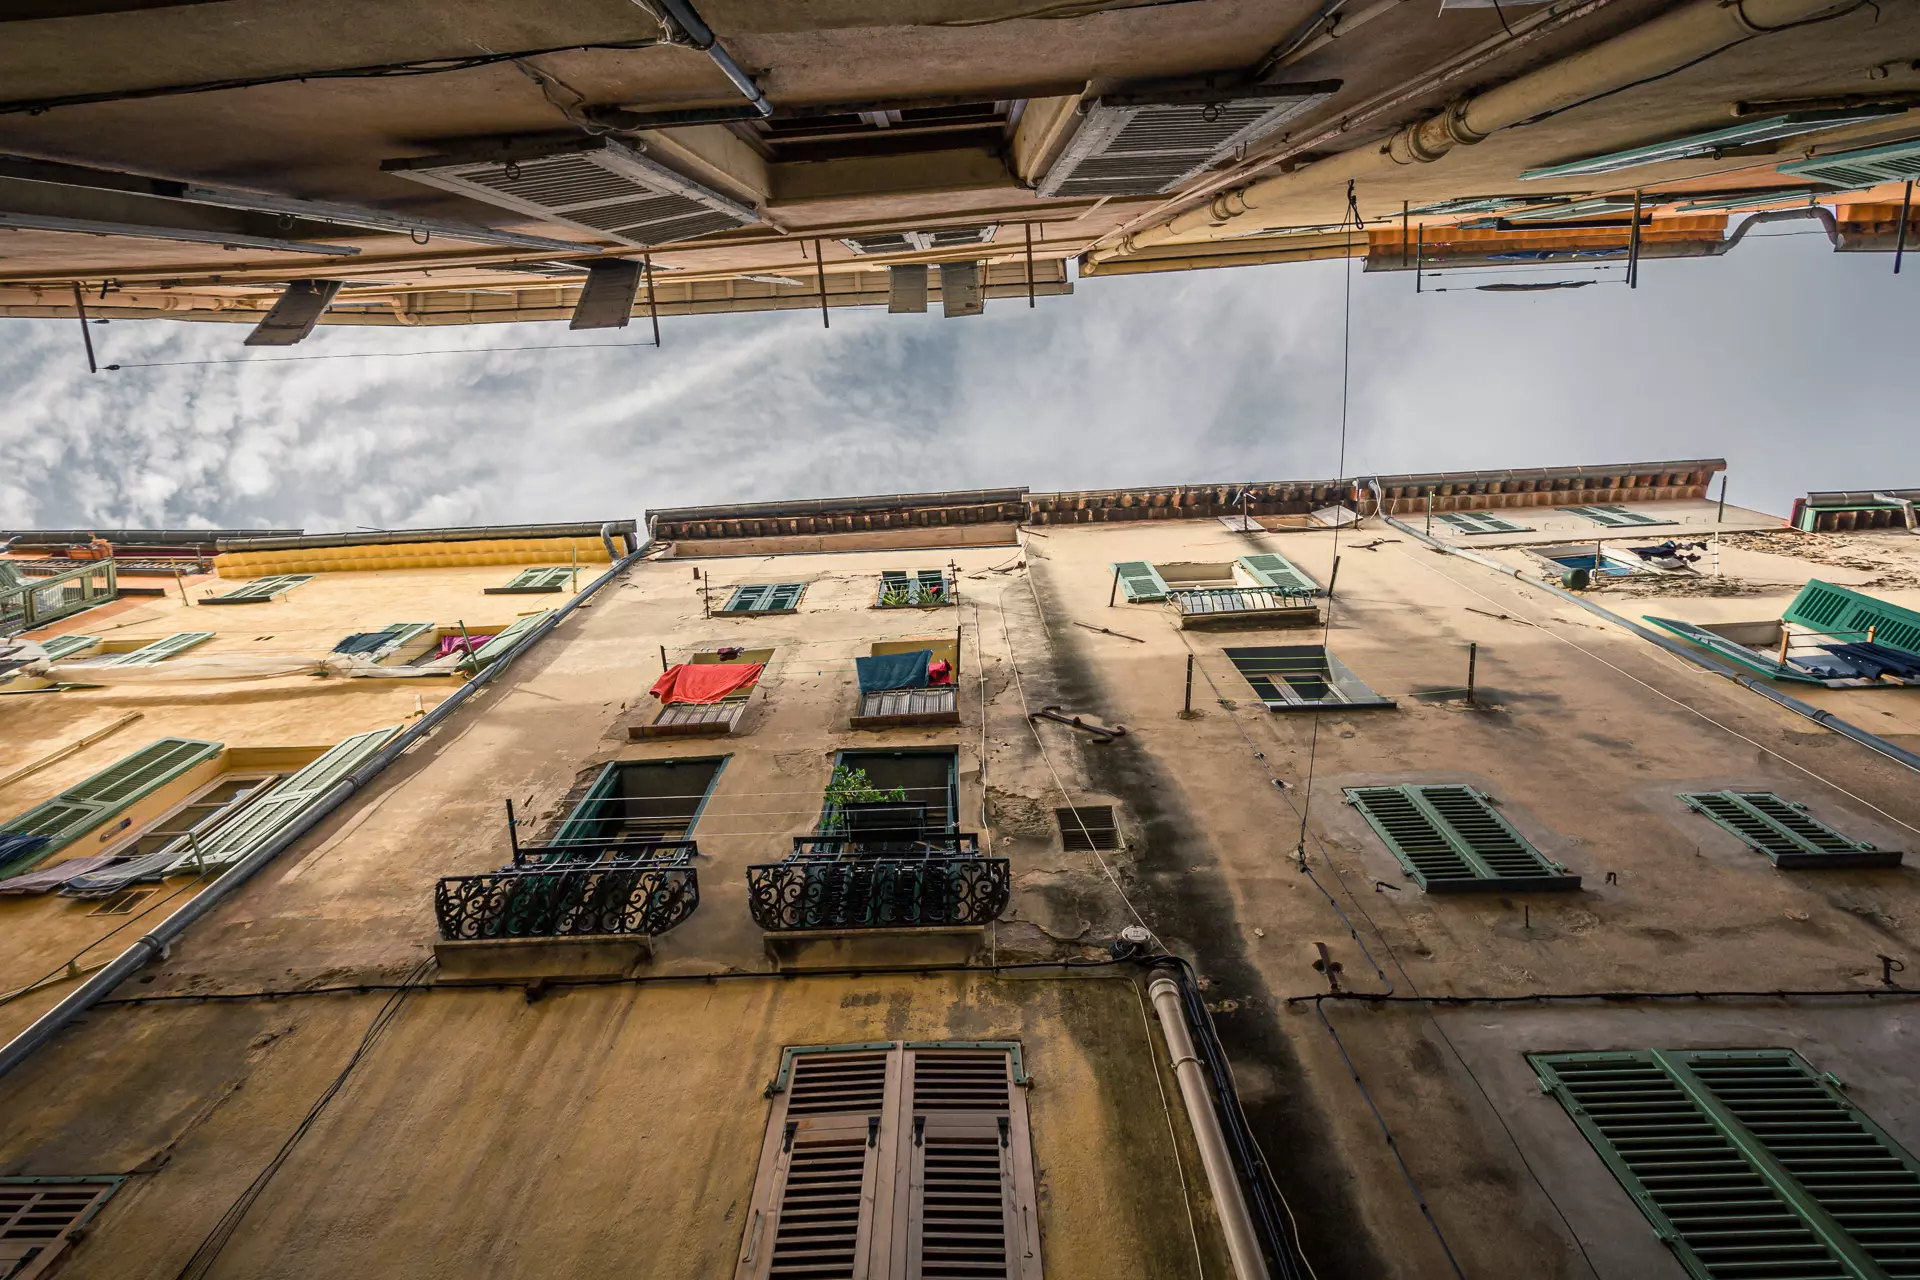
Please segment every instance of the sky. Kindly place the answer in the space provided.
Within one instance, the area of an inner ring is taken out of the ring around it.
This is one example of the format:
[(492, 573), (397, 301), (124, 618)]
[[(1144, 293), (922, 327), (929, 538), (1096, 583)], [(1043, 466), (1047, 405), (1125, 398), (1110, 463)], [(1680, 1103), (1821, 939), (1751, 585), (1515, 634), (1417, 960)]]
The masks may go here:
[[(647, 328), (572, 335), (560, 324), (404, 329), (324, 328), (294, 349), (247, 350), (242, 326), (130, 320), (92, 327), (101, 363), (177, 365), (88, 374), (75, 321), (0, 319), (0, 527), (294, 527), (317, 531), (643, 517), (649, 507), (1023, 485), (1040, 490), (1721, 457), (1729, 461), (1729, 501), (1781, 514), (1808, 488), (1920, 487), (1920, 444), (1911, 392), (1920, 261), (1896, 279), (1888, 254), (1835, 254), (1813, 226), (1755, 232), (1724, 259), (1644, 262), (1637, 291), (1616, 283), (1535, 295), (1478, 292), (1483, 273), (1447, 275), (1416, 297), (1412, 277), (1327, 262), (1080, 280), (1072, 297), (990, 301), (985, 315), (961, 319), (840, 310), (824, 332), (815, 311), (663, 319), (663, 347), (506, 351), (477, 348), (643, 342)], [(1617, 279), (1617, 272), (1566, 271), (1544, 277)]]

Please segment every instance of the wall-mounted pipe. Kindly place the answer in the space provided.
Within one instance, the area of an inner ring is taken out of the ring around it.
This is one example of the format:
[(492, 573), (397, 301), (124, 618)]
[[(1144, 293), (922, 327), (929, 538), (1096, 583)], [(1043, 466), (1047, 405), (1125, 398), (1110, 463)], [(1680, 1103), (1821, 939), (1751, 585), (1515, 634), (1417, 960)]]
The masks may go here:
[(760, 118), (772, 115), (772, 108), (760, 87), (733, 59), (688, 0), (659, 0), (670, 19), (693, 47), (704, 52), (735, 86)]
[(1205, 1081), (1183, 1013), (1179, 985), (1171, 978), (1159, 973), (1148, 984), (1148, 994), (1158, 1016), (1185, 1107), (1222, 1226), (1236, 1280), (1268, 1280), (1269, 1273)]
[(1448, 545), (1385, 513), (1384, 498), (1378, 479), (1368, 481), (1376, 500), (1376, 511), (1387, 524), (1428, 546), (1492, 569), (1575, 604), (1611, 622), (1666, 651), (1753, 692), (1790, 711), (1854, 741), (1920, 773), (1920, 755), (1909, 750), (1723, 664), (1687, 644), (1643, 626), (1571, 591), (1475, 552)]
[[(1317, 182), (1361, 181), (1386, 175), (1403, 165), (1437, 162), (1457, 146), (1474, 144), (1492, 134), (1551, 111), (1561, 110), (1649, 78), (1673, 72), (1733, 44), (1785, 28), (1834, 8), (1833, 0), (1696, 0), (1628, 31), (1455, 104), (1443, 112), (1400, 131), (1384, 147), (1363, 146), (1315, 164), (1308, 170)], [(1259, 212), (1277, 205), (1295, 186), (1294, 176), (1284, 173), (1243, 187), (1231, 208), (1216, 209), (1213, 203), (1195, 208), (1130, 235), (1120, 253), (1185, 237), (1201, 237), (1226, 220), (1248, 216), (1253, 226), (1261, 226)]]
[(637, 560), (645, 546), (620, 559), (547, 620), (530, 630), (504, 654), (323, 796), (286, 830), (241, 860), (61, 1001), (0, 1048), (0, 1076), (9, 1072), (152, 959), (165, 956), (172, 942), (322, 821), (408, 749), (418, 743), (573, 612)]

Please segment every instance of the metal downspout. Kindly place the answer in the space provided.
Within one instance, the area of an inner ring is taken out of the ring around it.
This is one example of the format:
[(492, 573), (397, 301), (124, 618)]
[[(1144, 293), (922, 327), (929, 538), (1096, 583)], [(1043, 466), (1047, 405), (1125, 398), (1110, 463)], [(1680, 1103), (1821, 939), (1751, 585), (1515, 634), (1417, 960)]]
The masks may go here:
[(1825, 710), (1799, 700), (1719, 662), (1688, 645), (1643, 626), (1550, 582), (1473, 552), (1445, 544), (1386, 514), (1383, 494), (1377, 479), (1367, 481), (1375, 496), (1377, 512), (1386, 523), (1431, 548), (1472, 561), (1567, 600), (1627, 630), (1662, 649), (1745, 688), (1790, 711), (1873, 750), (1920, 773), (1920, 755), (1842, 719)]
[(1236, 1280), (1268, 1280), (1269, 1273), (1215, 1112), (1181, 1007), (1179, 984), (1165, 975), (1156, 975), (1148, 984), (1148, 994), (1156, 1010), (1223, 1231)]
[(635, 562), (646, 548), (646, 544), (620, 559), (553, 615), (529, 631), (509, 650), (328, 792), (288, 828), (235, 865), (42, 1016), (0, 1048), (0, 1075), (6, 1074), (156, 956), (164, 959), (173, 940), (325, 819), (346, 800), (447, 719), (466, 700), (470, 698), (609, 582)]
[(771, 116), (772, 109), (759, 86), (733, 59), (688, 0), (660, 0), (661, 6), (693, 47), (706, 53), (713, 62), (734, 85), (761, 118)]

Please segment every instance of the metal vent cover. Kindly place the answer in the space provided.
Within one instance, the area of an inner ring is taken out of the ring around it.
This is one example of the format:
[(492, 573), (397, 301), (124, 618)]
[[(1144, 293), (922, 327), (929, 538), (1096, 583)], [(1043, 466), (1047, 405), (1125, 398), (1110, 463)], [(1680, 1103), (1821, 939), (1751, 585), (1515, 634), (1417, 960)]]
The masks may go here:
[(654, 162), (630, 146), (604, 137), (557, 143), (516, 143), (490, 152), (386, 161), (381, 168), (396, 176), (521, 212), (548, 222), (575, 227), (621, 243), (646, 248), (685, 240), (760, 221), (757, 212)]
[(1064, 851), (1113, 850), (1121, 847), (1119, 834), (1113, 808), (1109, 806), (1078, 806), (1069, 808), (1056, 808), (1055, 813)]
[(898, 314), (911, 313), (923, 313), (927, 310), (928, 296), (928, 266), (923, 263), (889, 266), (889, 312)]
[(1168, 192), (1239, 148), (1269, 134), (1328, 99), (1339, 87), (1338, 80), (1306, 84), (1243, 88), (1213, 93), (1170, 94), (1157, 99), (1150, 95), (1105, 95), (1085, 103), (1080, 128), (1036, 188), (1042, 196), (1086, 197), (1147, 195)]
[(904, 231), (882, 232), (842, 238), (841, 243), (856, 255), (865, 256), (901, 253), (968, 246), (992, 242), (997, 231), (997, 223), (980, 226), (938, 229), (927, 231)]
[(984, 297), (982, 264), (976, 261), (962, 262), (944, 262), (939, 265), (940, 285), (944, 315), (948, 318), (981, 314), (984, 310)]

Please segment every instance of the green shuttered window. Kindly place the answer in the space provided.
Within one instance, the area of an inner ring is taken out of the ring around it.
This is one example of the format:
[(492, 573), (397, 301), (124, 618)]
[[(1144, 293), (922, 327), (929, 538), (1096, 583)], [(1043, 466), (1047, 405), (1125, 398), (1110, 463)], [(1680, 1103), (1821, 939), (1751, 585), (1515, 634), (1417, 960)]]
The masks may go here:
[(787, 613), (794, 612), (805, 589), (805, 583), (776, 583), (772, 584), (747, 584), (736, 587), (722, 611), (730, 613)]
[(277, 575), (256, 579), (233, 591), (217, 596), (201, 600), (200, 604), (242, 604), (266, 602), (311, 580), (313, 575)]
[(486, 588), (483, 594), (526, 594), (559, 592), (566, 586), (573, 570), (567, 567), (542, 567), (525, 569), (503, 586)]
[(1691, 623), (1645, 615), (1645, 620), (1706, 649), (1744, 668), (1772, 678), (1810, 683), (1822, 683), (1818, 677), (1783, 665), (1776, 657), (1764, 654)]
[(1559, 1099), (1605, 1163), (1691, 1276), (1699, 1280), (1772, 1277), (1781, 1280), (1883, 1280), (1920, 1276), (1920, 1163), (1797, 1054), (1784, 1050), (1654, 1051), (1529, 1054), (1543, 1087)]
[(1157, 602), (1166, 599), (1170, 589), (1151, 563), (1141, 561), (1113, 563), (1112, 568), (1128, 602)]
[(1875, 643), (1909, 652), (1920, 653), (1920, 614), (1839, 586), (1816, 580), (1809, 582), (1783, 614), (1784, 620), (1845, 642), (1866, 642), (1870, 630)]
[(1605, 527), (1622, 527), (1648, 525), (1669, 524), (1674, 522), (1660, 519), (1641, 512), (1636, 512), (1617, 504), (1603, 505), (1583, 505), (1560, 508), (1567, 513), (1579, 515)]
[(936, 569), (914, 571), (882, 570), (876, 600), (876, 607), (935, 607), (952, 603), (953, 591), (945, 570)]
[(1435, 518), (1466, 534), (1488, 534), (1532, 531), (1531, 527), (1513, 524), (1501, 518), (1485, 512), (1444, 512), (1435, 514)]
[(1413, 785), (1347, 788), (1345, 795), (1395, 855), (1409, 876), (1428, 892), (1467, 891), (1550, 891), (1579, 889), (1581, 879), (1539, 852), (1489, 805), (1487, 798), (1466, 785)]
[(216, 633), (204, 632), (189, 632), (169, 635), (131, 652), (112, 655), (95, 660), (95, 666), (138, 666), (155, 664), (213, 639)]
[(1284, 557), (1277, 554), (1266, 553), (1238, 558), (1238, 563), (1261, 585), (1285, 592), (1314, 595), (1320, 594), (1320, 588), (1314, 580)]
[(48, 836), (50, 842), (35, 853), (8, 865), (14, 873), (27, 869), (196, 766), (219, 755), (222, 743), (178, 738), (161, 738), (1, 826), (0, 832)]
[(469, 661), (476, 670), (483, 668), (498, 660), (517, 644), (525, 634), (553, 615), (554, 610), (546, 610), (520, 617), (473, 653)]
[(1784, 869), (1870, 867), (1899, 866), (1903, 854), (1896, 850), (1882, 850), (1869, 843), (1852, 840), (1805, 813), (1805, 806), (1770, 793), (1727, 790), (1718, 792), (1682, 793), (1679, 798), (1695, 811), (1708, 817)]
[(84, 635), (63, 635), (38, 642), (50, 660), (57, 661), (84, 651), (98, 644), (101, 637)]

